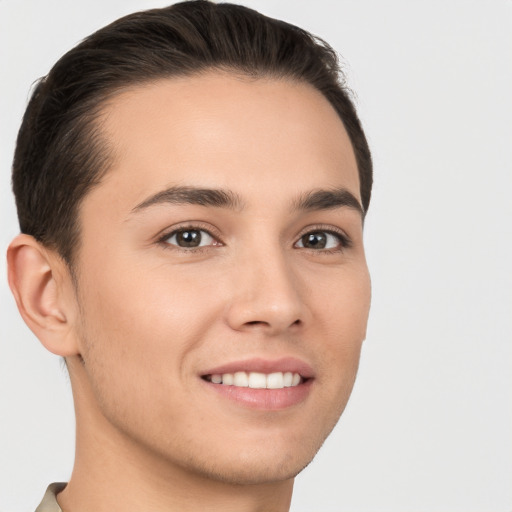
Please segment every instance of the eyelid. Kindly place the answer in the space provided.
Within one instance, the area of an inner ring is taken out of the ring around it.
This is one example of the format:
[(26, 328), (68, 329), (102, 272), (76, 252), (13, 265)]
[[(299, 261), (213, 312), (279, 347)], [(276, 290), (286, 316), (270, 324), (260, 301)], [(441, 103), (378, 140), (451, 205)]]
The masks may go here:
[(195, 248), (183, 248), (166, 242), (170, 237), (181, 231), (191, 230), (202, 231), (206, 232), (210, 236), (220, 245), (224, 245), (218, 230), (209, 224), (204, 223), (200, 221), (187, 221), (165, 228), (156, 237), (156, 242), (163, 245), (168, 248), (171, 247), (174, 249), (183, 250), (190, 252), (197, 250), (203, 250), (212, 246), (202, 246)]
[[(331, 225), (320, 224), (318, 225), (310, 225), (302, 229), (298, 236), (294, 246), (306, 235), (309, 233), (322, 232), (330, 234), (335, 236), (339, 238), (340, 242), (341, 249), (337, 249), (338, 251), (344, 249), (350, 248), (353, 244), (352, 240), (344, 230), (335, 226)], [(319, 252), (325, 252), (334, 251), (331, 249), (311, 249), (312, 251)]]

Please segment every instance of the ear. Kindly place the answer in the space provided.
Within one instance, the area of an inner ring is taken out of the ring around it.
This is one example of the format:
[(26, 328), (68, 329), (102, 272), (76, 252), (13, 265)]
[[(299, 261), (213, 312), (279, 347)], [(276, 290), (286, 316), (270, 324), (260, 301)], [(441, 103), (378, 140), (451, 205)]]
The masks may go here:
[(31, 236), (22, 234), (14, 239), (8, 247), (7, 256), (9, 285), (14, 296), (21, 315), (28, 326), (40, 340), (44, 347), (53, 353), (64, 357), (75, 355), (79, 353), (74, 327), (77, 308), (73, 284), (69, 270), (65, 262), (55, 252), (44, 247)]

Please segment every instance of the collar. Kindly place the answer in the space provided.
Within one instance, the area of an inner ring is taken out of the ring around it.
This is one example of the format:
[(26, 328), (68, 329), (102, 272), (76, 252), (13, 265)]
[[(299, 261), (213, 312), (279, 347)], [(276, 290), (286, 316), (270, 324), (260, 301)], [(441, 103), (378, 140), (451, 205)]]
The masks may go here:
[(67, 483), (51, 483), (48, 487), (44, 496), (41, 502), (37, 508), (35, 512), (62, 512), (62, 510), (57, 502), (56, 495), (66, 487)]

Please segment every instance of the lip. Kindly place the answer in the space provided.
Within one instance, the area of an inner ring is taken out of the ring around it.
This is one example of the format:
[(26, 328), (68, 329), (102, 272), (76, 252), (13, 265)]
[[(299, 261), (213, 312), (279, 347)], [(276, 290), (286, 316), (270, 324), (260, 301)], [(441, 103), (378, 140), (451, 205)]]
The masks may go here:
[(314, 377), (314, 373), (312, 367), (306, 362), (294, 357), (286, 357), (274, 360), (260, 358), (253, 358), (239, 361), (235, 361), (211, 368), (206, 371), (201, 373), (201, 376), (208, 375), (230, 373), (234, 373), (238, 371), (266, 373), (267, 374), (277, 372), (288, 372), (297, 373), (306, 379), (310, 379)]
[(296, 386), (277, 389), (258, 389), (228, 385), (216, 384), (201, 378), (201, 382), (211, 392), (233, 404), (244, 408), (265, 411), (279, 411), (299, 404), (305, 401), (309, 395), (314, 382), (314, 373), (312, 368), (308, 363), (293, 357), (287, 357), (274, 360), (255, 358), (232, 362), (211, 368), (201, 374), (201, 376), (228, 373), (234, 373), (238, 371), (267, 373), (280, 372), (288, 372), (297, 373), (306, 380)]

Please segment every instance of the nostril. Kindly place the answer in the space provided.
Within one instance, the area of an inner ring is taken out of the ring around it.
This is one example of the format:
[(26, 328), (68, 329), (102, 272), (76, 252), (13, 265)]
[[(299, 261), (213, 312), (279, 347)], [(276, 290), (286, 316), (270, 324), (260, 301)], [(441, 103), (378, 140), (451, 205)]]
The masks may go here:
[[(244, 325), (249, 326), (263, 326), (268, 327), (272, 325), (272, 323), (264, 321), (249, 321), (244, 323)], [(290, 327), (294, 326), (298, 327), (298, 326), (302, 325), (302, 321), (299, 319), (297, 319), (289, 325)]]
[(245, 323), (247, 324), (245, 325), (260, 325), (260, 324), (264, 325), (268, 325), (267, 322), (259, 321), (250, 321)]

